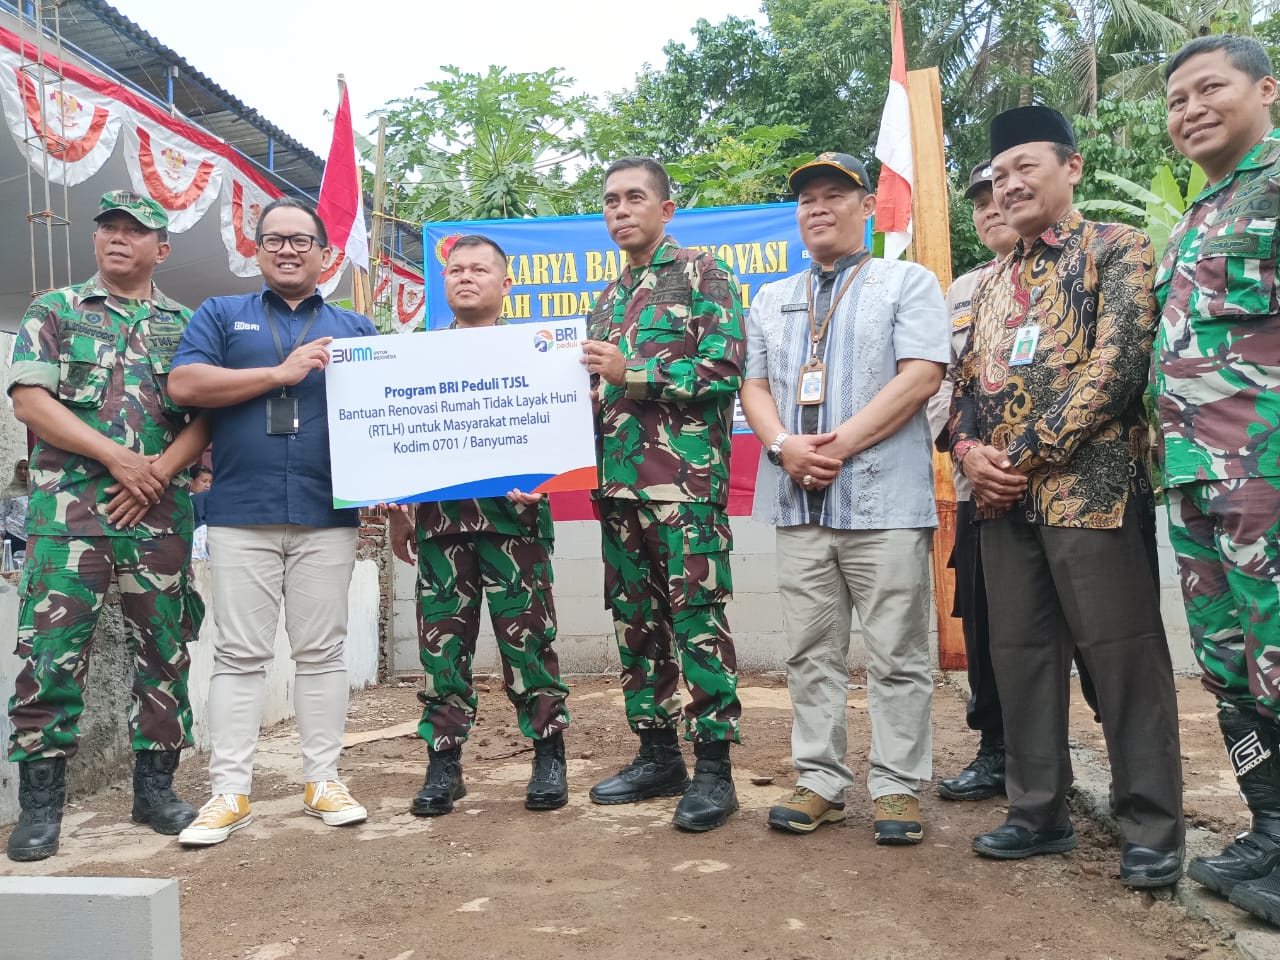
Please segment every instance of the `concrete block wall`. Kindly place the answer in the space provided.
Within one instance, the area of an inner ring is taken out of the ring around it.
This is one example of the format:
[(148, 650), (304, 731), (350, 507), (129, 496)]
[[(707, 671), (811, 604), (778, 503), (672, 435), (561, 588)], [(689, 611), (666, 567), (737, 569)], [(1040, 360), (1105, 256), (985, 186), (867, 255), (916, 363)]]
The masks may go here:
[[(557, 648), (562, 671), (569, 673), (613, 673), (619, 668), (610, 619), (603, 605), (603, 566), (600, 555), (599, 524), (593, 520), (556, 523), (555, 578), (554, 594), (559, 623)], [(742, 517), (732, 517), (735, 546), (732, 557), (735, 595), (728, 611), (741, 670), (785, 670), (786, 647), (778, 600), (773, 528)], [(1173, 553), (1169, 544), (1164, 509), (1158, 509), (1161, 570), (1161, 604), (1175, 670), (1186, 673), (1196, 672)], [(395, 559), (393, 616), (396, 670), (402, 673), (420, 673), (414, 610), (415, 569)], [(476, 672), (495, 673), (501, 670), (491, 626), (483, 617), (475, 664)], [(855, 612), (848, 661), (851, 669), (865, 669), (867, 653)], [(936, 614), (931, 614), (931, 645), (936, 659)]]
[[(73, 794), (92, 791), (127, 773), (133, 761), (127, 726), (133, 671), (132, 653), (127, 650), (118, 601), (112, 595), (106, 604), (93, 643), (86, 692), (86, 709), (81, 718), (82, 739), (78, 755), (68, 764), (68, 786)], [(357, 560), (349, 592), (349, 617), (346, 661), (353, 690), (376, 682), (379, 652), (378, 618), (381, 604), (377, 563), (373, 560)], [(213, 584), (205, 561), (193, 563), (194, 580), (209, 609), (198, 642), (189, 647), (192, 659), (190, 689), (193, 711), (193, 737), (199, 751), (208, 750), (209, 738), (207, 715), (209, 681), (212, 673), (214, 641), (218, 628), (211, 601)], [(292, 717), (293, 666), (282, 612), (275, 643), (275, 659), (267, 671), (267, 696), (263, 720), (264, 727)], [(7, 704), (21, 663), (14, 653), (18, 611), (17, 574), (9, 574), (0, 579), (0, 697)], [(17, 767), (7, 761), (7, 745), (11, 729), (6, 712), (0, 719), (0, 822), (10, 823), (17, 818)], [(204, 758), (187, 757), (188, 762), (204, 762)]]

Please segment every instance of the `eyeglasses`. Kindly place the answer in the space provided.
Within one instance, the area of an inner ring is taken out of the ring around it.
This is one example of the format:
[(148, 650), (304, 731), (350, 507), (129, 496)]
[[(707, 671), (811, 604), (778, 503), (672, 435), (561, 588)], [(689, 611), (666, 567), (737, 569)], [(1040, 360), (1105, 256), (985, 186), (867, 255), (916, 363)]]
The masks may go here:
[(285, 235), (273, 234), (263, 234), (258, 241), (258, 245), (264, 250), (271, 253), (278, 252), (285, 246), (286, 241), (295, 252), (303, 253), (309, 252), (315, 244), (321, 243), (320, 238), (306, 234)]

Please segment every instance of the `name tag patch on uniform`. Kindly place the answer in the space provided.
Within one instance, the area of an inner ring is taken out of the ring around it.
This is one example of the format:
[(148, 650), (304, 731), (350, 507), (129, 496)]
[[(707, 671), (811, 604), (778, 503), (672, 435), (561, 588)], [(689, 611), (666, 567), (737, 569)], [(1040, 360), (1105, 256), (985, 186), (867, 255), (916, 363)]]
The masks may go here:
[(781, 308), (781, 312), (785, 313), (796, 312), (806, 312), (808, 308), (807, 303), (802, 302), (800, 303), (784, 304)]
[(79, 320), (70, 320), (63, 324), (64, 331), (69, 334), (82, 335), (101, 342), (110, 343), (115, 343), (117, 339), (116, 330), (107, 329)]

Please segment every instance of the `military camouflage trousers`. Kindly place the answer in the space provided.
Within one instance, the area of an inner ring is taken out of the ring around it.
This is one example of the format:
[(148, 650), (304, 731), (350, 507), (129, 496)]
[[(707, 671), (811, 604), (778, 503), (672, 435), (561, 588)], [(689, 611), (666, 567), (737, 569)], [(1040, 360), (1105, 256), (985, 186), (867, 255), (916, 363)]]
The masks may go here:
[(1258, 477), (1177, 485), (1168, 490), (1169, 537), (1177, 555), (1182, 591), (1195, 654), (1203, 672), (1203, 685), (1219, 699), (1272, 718), (1280, 717), (1280, 478)]
[(113, 572), (117, 579), (126, 635), (136, 666), (128, 720), (133, 750), (175, 750), (191, 745), (192, 714), (188, 695), (189, 657), (186, 644), (195, 637), (204, 608), (189, 581), (190, 535), (173, 534), (149, 538), (99, 536), (80, 538), (36, 536), (29, 538), (21, 581), (17, 655), (25, 660), (8, 707), (13, 728), (8, 759), (15, 762), (76, 754), (91, 643)]
[(565, 701), (569, 690), (561, 679), (553, 644), (556, 634), (556, 618), (552, 594), (551, 541), (542, 539), (482, 533), (418, 538), (418, 637), (425, 689), (419, 696), (425, 706), (419, 726), (420, 736), (435, 750), (451, 749), (465, 743), (476, 716), (478, 700), (473, 683), (472, 666), (479, 632), (481, 599), (486, 599), (503, 667), (505, 692), (516, 710), (519, 727), (524, 736), (538, 740), (563, 730), (570, 724)]
[(633, 730), (675, 727), (681, 710), (680, 679), (681, 669), (690, 699), (683, 712), (686, 738), (698, 741), (739, 740), (740, 704), (737, 697), (736, 657), (724, 605), (733, 596), (730, 563), (732, 536), (725, 509), (706, 503), (641, 501), (606, 497), (599, 499), (605, 573), (605, 603), (613, 617), (622, 669), (621, 675), (627, 719)]

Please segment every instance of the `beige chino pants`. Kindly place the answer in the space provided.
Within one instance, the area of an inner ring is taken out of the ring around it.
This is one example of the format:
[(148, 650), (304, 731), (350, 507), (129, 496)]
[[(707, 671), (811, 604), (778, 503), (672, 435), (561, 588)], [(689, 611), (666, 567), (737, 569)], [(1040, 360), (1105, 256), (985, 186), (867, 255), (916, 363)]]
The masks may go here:
[(344, 649), (348, 619), (348, 593), (355, 560), (357, 528), (318, 528), (289, 525), (235, 527), (211, 526), (208, 533), (214, 612), (218, 626), (208, 710), (211, 739), (210, 773), (212, 793), (251, 794), (253, 758), (265, 700), (267, 665), (273, 660), (278, 621), (282, 608), (295, 671), (293, 694), (306, 782), (337, 779), (349, 694)]
[(931, 529), (843, 530), (807, 525), (777, 528), (776, 545), (780, 600), (789, 647), (788, 682), (794, 712), (792, 750), (799, 783), (831, 802), (840, 802), (855, 779), (845, 760), (847, 749), (848, 652), (853, 609), (857, 610), (868, 653), (868, 705), (872, 734), (867, 783), (871, 798), (903, 793), (917, 796), (932, 774), (931, 711), (933, 680), (928, 637)]

